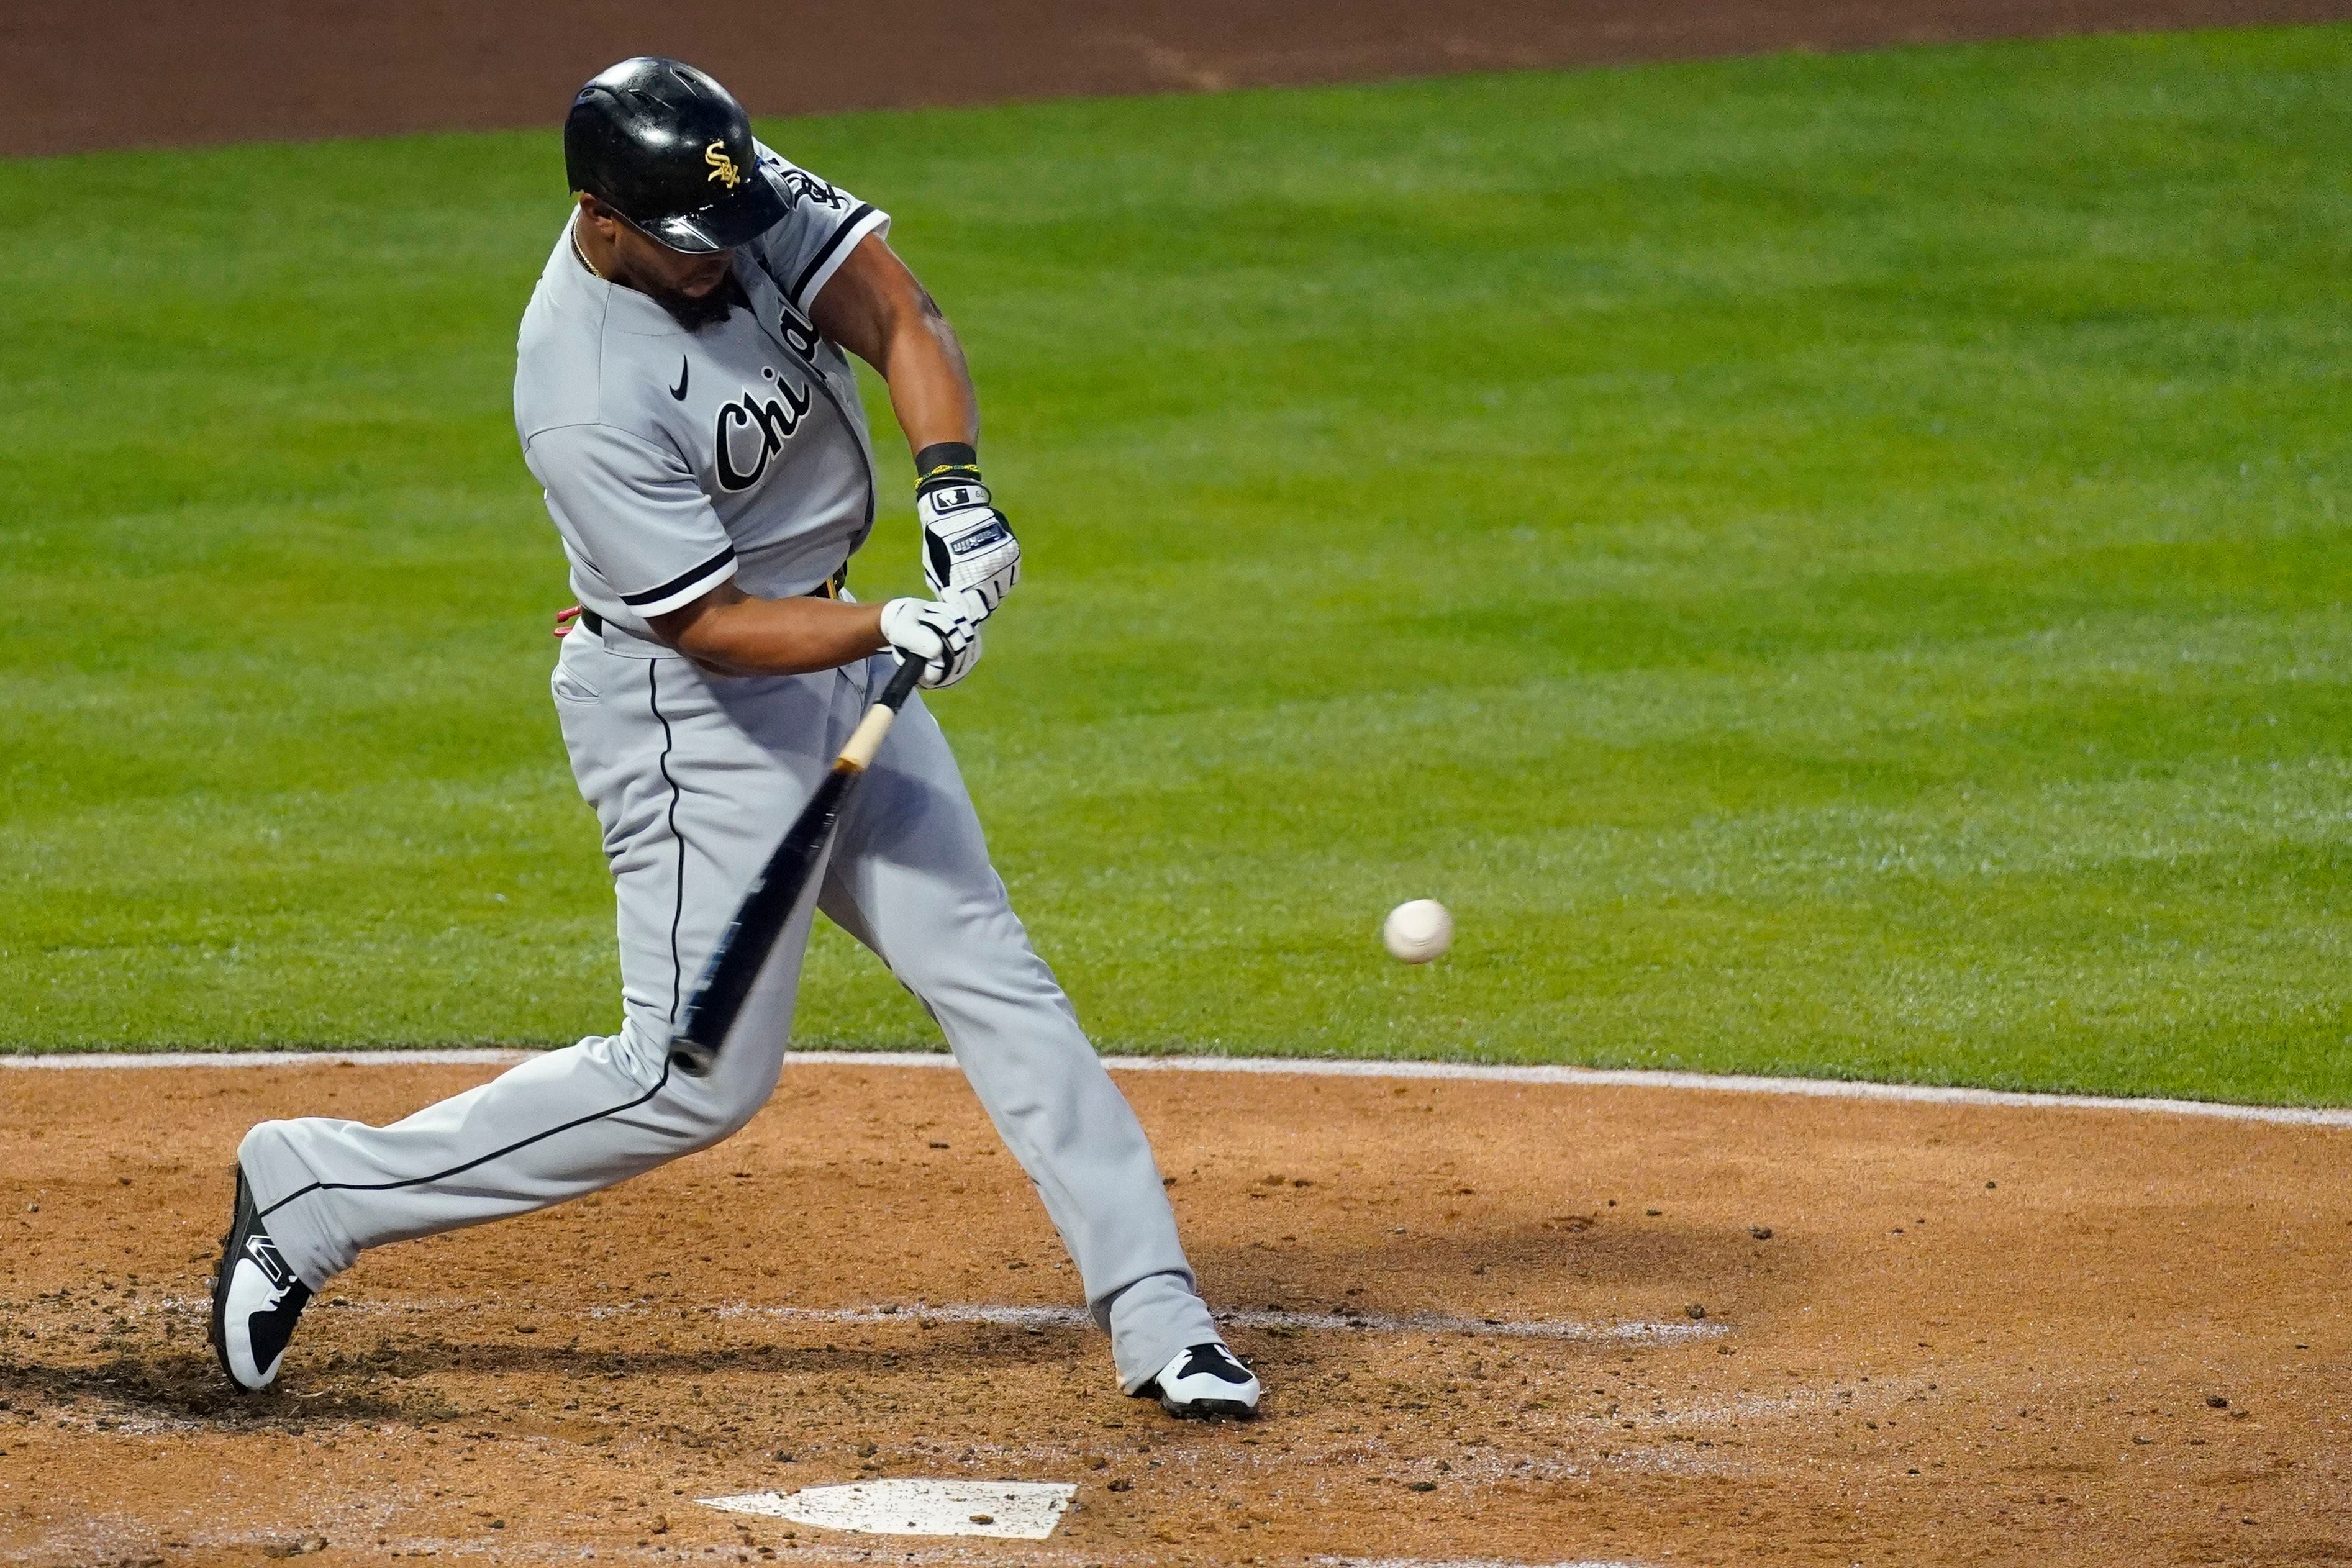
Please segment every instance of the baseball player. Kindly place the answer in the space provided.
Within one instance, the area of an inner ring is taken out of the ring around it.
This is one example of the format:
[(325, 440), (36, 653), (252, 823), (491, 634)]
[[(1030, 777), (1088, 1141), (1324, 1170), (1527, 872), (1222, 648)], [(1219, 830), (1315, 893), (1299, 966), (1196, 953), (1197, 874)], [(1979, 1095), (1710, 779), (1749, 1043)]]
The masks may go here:
[[(320, 1117), (259, 1124), (240, 1145), (234, 1215), (215, 1288), (211, 1341), (227, 1376), (247, 1391), (271, 1384), (305, 1303), (366, 1249), (536, 1209), (604, 1188), (729, 1136), (772, 1092), (784, 1056), (812, 909), (798, 910), (707, 1078), (673, 1072), (667, 1045), (698, 974), (753, 876), (899, 658), (922, 658), (928, 689), (962, 681), (982, 655), (981, 627), (1019, 580), (1020, 548), (980, 476), (975, 395), (955, 333), (886, 240), (888, 217), (754, 141), (744, 110), (710, 77), (674, 60), (643, 57), (615, 65), (582, 89), (563, 131), (573, 211), (539, 280), (520, 326), (514, 410), (525, 455), (565, 548), (579, 608), (551, 682), (577, 785), (596, 814), (616, 892), (625, 1022), (383, 1128)], [(937, 1019), (997, 1131), (1031, 1176), (1077, 1269), (1094, 1319), (1108, 1331), (1119, 1385), (1180, 1416), (1254, 1414), (1260, 1385), (1223, 1343), (1189, 1269), (1148, 1141), (1013, 912), (945, 738), (912, 700), (840, 822), (814, 903), (881, 957)], [(874, 525), (877, 475), (847, 350), (880, 371), (915, 455), (928, 597), (861, 606), (845, 590), (848, 561)]]

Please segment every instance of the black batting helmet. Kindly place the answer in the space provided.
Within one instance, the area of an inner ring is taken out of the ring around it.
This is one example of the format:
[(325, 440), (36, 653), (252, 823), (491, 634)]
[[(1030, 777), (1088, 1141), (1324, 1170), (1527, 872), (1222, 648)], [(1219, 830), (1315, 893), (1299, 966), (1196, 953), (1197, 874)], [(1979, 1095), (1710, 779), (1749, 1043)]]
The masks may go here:
[(744, 244), (783, 217), (787, 205), (757, 165), (748, 116), (740, 103), (709, 75), (674, 59), (643, 56), (614, 65), (590, 80), (576, 96), (565, 122), (563, 144), (571, 188), (590, 193), (661, 244), (683, 252), (706, 254)]

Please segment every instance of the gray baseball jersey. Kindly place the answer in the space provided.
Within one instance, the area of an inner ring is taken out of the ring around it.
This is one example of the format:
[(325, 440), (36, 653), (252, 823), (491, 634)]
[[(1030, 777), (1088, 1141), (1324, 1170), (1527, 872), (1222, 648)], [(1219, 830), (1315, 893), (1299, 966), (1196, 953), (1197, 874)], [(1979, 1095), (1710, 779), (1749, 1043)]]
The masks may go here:
[[(616, 893), (624, 1023), (385, 1127), (320, 1117), (261, 1123), (243, 1140), (238, 1161), (282, 1258), (315, 1291), (372, 1247), (536, 1209), (602, 1188), (727, 1137), (766, 1103), (783, 1062), (812, 909), (803, 907), (779, 944), (709, 1078), (674, 1074), (667, 1046), (686, 998), (743, 893), (894, 665), (887, 654), (801, 676), (716, 677), (650, 640), (644, 619), (686, 603), (731, 576), (762, 597), (803, 592), (830, 575), (871, 528), (875, 477), (853, 378), (843, 354), (807, 326), (814, 296), (854, 244), (886, 220), (762, 150), (761, 168), (796, 200), (778, 227), (736, 256), (751, 309), (688, 333), (649, 298), (595, 279), (562, 239), (523, 321), (516, 392), (518, 427), (572, 562), (572, 586), (604, 625), (566, 638), (551, 683), (575, 780), (597, 817)], [(1031, 1178), (1070, 1252), (1096, 1320), (1108, 1329), (1120, 1385), (1132, 1392), (1216, 1330), (1186, 1260), (1147, 1138), (1011, 908), (946, 739), (919, 700), (909, 702), (835, 831), (815, 905), (879, 956), (938, 1021), (984, 1109)]]
[(736, 255), (735, 276), (751, 304), (719, 324), (689, 332), (648, 296), (594, 277), (579, 259), (568, 224), (546, 264), (520, 329), (514, 413), (527, 463), (540, 483), (571, 561), (573, 592), (634, 650), (659, 657), (669, 652), (646, 635), (646, 619), (688, 604), (730, 577), (754, 596), (784, 597), (807, 591), (830, 577), (865, 539), (874, 522), (877, 478), (856, 376), (843, 352), (813, 327), (814, 299), (863, 237), (887, 232), (888, 216), (759, 146), (760, 171), (790, 204), (784, 219)]

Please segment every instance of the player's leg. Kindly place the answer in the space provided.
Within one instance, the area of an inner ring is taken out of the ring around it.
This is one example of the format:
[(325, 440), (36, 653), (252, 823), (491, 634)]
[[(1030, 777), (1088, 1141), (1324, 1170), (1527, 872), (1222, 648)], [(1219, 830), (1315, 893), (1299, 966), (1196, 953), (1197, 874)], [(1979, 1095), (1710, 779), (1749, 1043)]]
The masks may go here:
[(683, 660), (625, 659), (575, 633), (558, 669), (558, 707), (577, 779), (598, 815), (616, 887), (625, 1021), (621, 1032), (535, 1058), (490, 1082), (383, 1128), (321, 1117), (263, 1124), (247, 1135), (239, 1156), (257, 1209), (290, 1270), (312, 1290), (370, 1247), (532, 1210), (604, 1187), (729, 1135), (766, 1101), (781, 1067), (809, 919), (805, 910), (786, 932), (714, 1071), (698, 1081), (667, 1069), (668, 1028), (740, 895), (845, 730), (835, 714), (849, 709), (846, 678), (837, 675), (708, 683)]
[[(1077, 1268), (1090, 1306), (1110, 1333), (1120, 1384), (1131, 1392), (1155, 1378), (1187, 1349), (1219, 1337), (1196, 1289), (1146, 1135), (1080, 1028), (1069, 1001), (1030, 943), (989, 860), (978, 821), (943, 735), (919, 703), (910, 703), (844, 817), (820, 898), (823, 911), (878, 954), (940, 1022), (967, 1078), (1007, 1145), (1033, 1179)], [(877, 682), (890, 669), (887, 657), (870, 666)]]

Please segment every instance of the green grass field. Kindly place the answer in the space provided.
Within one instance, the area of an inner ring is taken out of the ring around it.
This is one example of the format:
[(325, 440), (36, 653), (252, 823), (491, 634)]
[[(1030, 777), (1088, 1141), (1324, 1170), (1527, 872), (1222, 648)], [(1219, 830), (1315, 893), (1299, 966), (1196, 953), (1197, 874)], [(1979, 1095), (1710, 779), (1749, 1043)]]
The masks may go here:
[[(1019, 906), (1105, 1048), (1644, 1064), (2299, 1102), (2352, 1101), (2352, 27), (2129, 38), (772, 123), (771, 141), (897, 214), (896, 240), (959, 322), (982, 380), (991, 476), (1024, 537), (1030, 573), (972, 682), (940, 699)], [(8, 329), (0, 333), (0, 1041), (16, 1048), (566, 1040), (617, 1021), (609, 887), (544, 692), (562, 563), (508, 417), (515, 322), (565, 208), (557, 139), (537, 132), (0, 162)], [(929, 1044), (931, 1026), (867, 956), (826, 931), (803, 998), (803, 1043)], [(1425, 894), (1456, 908), (1457, 953), (1426, 970), (1390, 963), (1372, 935), (1390, 904)], [(856, 565), (866, 597), (919, 583), (903, 502)]]

